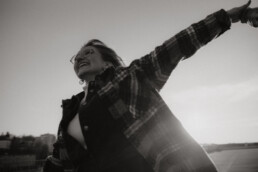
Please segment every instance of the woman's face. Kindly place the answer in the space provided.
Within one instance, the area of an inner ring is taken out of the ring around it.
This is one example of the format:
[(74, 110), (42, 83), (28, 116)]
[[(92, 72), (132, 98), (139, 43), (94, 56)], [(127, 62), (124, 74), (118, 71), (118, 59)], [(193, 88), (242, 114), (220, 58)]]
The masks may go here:
[(74, 60), (74, 68), (75, 72), (80, 79), (86, 79), (87, 77), (91, 77), (96, 75), (101, 72), (105, 65), (107, 65), (107, 62), (104, 61), (100, 53), (97, 49), (97, 48), (91, 46), (87, 46), (87, 47), (82, 48), (76, 56)]

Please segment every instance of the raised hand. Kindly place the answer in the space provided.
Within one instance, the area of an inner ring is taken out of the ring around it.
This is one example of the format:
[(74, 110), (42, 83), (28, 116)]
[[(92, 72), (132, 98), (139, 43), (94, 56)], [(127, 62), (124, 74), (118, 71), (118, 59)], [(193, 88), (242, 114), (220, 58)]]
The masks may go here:
[(248, 3), (242, 6), (233, 8), (227, 11), (227, 12), (231, 19), (232, 23), (235, 23), (241, 20), (242, 16), (246, 11), (247, 10), (249, 5), (251, 4), (251, 0), (249, 0)]
[(242, 23), (247, 23), (252, 26), (254, 27), (258, 27), (258, 7), (256, 8), (250, 8), (246, 9), (246, 10), (243, 14), (241, 20)]
[(231, 19), (232, 23), (235, 23), (241, 21), (243, 23), (247, 23), (252, 26), (254, 27), (258, 27), (258, 7), (256, 8), (249, 8), (250, 3), (251, 5), (251, 0), (250, 0), (244, 5), (239, 7), (233, 8), (227, 11), (227, 12)]

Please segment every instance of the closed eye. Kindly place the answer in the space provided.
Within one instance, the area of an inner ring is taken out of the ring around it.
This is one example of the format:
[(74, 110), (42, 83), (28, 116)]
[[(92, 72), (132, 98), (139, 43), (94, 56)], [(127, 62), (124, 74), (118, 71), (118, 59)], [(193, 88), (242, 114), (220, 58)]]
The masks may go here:
[(85, 51), (84, 55), (94, 54), (93, 53), (95, 52), (91, 49), (89, 49)]
[(86, 55), (90, 54), (90, 51), (86, 51), (85, 54)]

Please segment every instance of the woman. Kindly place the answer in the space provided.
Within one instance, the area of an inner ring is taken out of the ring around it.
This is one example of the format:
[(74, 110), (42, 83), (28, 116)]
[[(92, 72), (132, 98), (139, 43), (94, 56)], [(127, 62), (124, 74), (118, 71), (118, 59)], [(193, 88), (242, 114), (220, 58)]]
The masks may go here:
[(63, 116), (59, 126), (58, 139), (54, 146), (53, 155), (47, 158), (44, 171), (48, 172), (52, 171), (105, 172), (149, 172), (156, 171), (160, 172), (175, 171), (196, 171), (213, 172), (217, 171), (214, 165), (200, 146), (185, 130), (169, 109), (158, 93), (166, 82), (169, 76), (180, 60), (188, 58), (196, 52), (199, 48), (220, 35), (230, 28), (231, 24), (240, 21), (244, 23), (249, 22), (252, 26), (257, 27), (258, 9), (248, 8), (250, 0), (246, 5), (226, 11), (221, 10), (208, 16), (203, 20), (190, 26), (165, 42), (149, 54), (132, 62), (128, 67), (124, 67), (122, 61), (114, 51), (98, 40), (91, 40), (81, 48), (77, 55), (70, 60), (74, 65), (74, 70), (79, 79), (86, 84), (84, 91), (62, 102)]

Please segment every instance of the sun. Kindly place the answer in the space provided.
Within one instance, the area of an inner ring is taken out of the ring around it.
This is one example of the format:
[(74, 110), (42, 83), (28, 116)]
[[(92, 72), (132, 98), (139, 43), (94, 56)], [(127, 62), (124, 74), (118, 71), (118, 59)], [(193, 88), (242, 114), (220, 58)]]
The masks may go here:
[(189, 117), (182, 122), (182, 123), (184, 127), (188, 132), (197, 142), (201, 143), (205, 143), (210, 142), (210, 139), (213, 132), (214, 134), (214, 125), (213, 121), (203, 114), (199, 113), (194, 113), (189, 116), (186, 117)]

